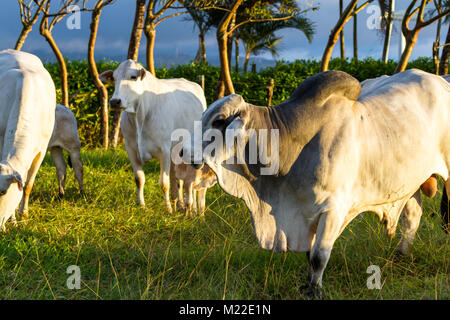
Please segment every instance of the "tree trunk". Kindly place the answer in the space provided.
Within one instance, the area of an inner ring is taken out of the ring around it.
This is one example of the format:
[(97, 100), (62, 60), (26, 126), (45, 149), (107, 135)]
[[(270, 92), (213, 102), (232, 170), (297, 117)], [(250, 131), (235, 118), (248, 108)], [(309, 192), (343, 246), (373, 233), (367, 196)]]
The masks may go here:
[(222, 19), (217, 28), (216, 36), (218, 44), (219, 50), (219, 54), (221, 69), (221, 79), (224, 83), (225, 89), (225, 94), (231, 94), (235, 93), (231, 77), (228, 56), (228, 48), (227, 44), (229, 35), (229, 27), (230, 23), (235, 17), (238, 8), (243, 2), (243, 0), (235, 0), (231, 6), (230, 10)]
[[(345, 43), (344, 34), (344, 30), (342, 27), (340, 34), (340, 51), (341, 59), (345, 59)], [(343, 13), (343, 0), (339, 0), (340, 17)]]
[(206, 63), (206, 54), (205, 37), (204, 32), (202, 29), (199, 33), (198, 38), (198, 49), (195, 57), (194, 62), (198, 64), (203, 63), (203, 64)]
[(321, 71), (328, 71), (329, 62), (334, 47), (345, 24), (350, 18), (351, 13), (357, 5), (357, 0), (352, 0), (352, 2), (348, 5), (346, 9), (331, 32), (325, 49), (322, 57), (321, 66)]
[(388, 11), (388, 15), (386, 23), (386, 27), (384, 41), (382, 57), (382, 62), (387, 63), (388, 61), (388, 56), (390, 44), (390, 40), (392, 32), (392, 25), (393, 27), (392, 18), (393, 4), (393, 0), (390, 0), (389, 3)]
[(234, 39), (235, 41), (235, 70), (237, 74), (239, 71), (239, 38), (238, 34), (236, 34)]
[(356, 60), (358, 60), (358, 38), (357, 27), (358, 29), (357, 22), (357, 15), (356, 13), (353, 17), (354, 21), (353, 22), (353, 58)]
[(394, 72), (395, 73), (397, 73), (405, 71), (414, 47), (417, 41), (418, 32), (415, 32), (410, 35), (406, 36), (406, 45), (398, 64)]
[(129, 44), (127, 58), (138, 61), (139, 50), (142, 33), (144, 25), (145, 10), (146, 0), (136, 0), (136, 7), (134, 21), (131, 33)]
[(154, 63), (154, 51), (156, 32), (156, 31), (154, 26), (152, 22), (151, 24), (147, 25), (145, 29), (145, 35), (147, 40), (146, 47), (146, 59), (147, 69), (155, 76), (156, 76)]
[(122, 110), (114, 110), (112, 115), (111, 126), (111, 134), (112, 138), (111, 145), (114, 150), (117, 146), (119, 141), (120, 129), (120, 122), (122, 114)]
[(16, 42), (14, 49), (20, 51), (24, 43), (26, 38), (32, 29), (31, 25), (26, 27), (23, 27), (21, 32)]
[(449, 22), (449, 27), (446, 38), (445, 44), (448, 44), (444, 47), (443, 47), (440, 64), (440, 75), (444, 75), (448, 74), (448, 69), (450, 54), (450, 24)]
[(227, 33), (226, 32), (222, 33), (217, 33), (217, 37), (219, 48), (219, 55), (221, 67), (221, 78), (224, 83), (225, 89), (225, 94), (227, 95), (235, 93), (231, 77), (228, 56), (228, 40)]
[(227, 56), (229, 64), (229, 69), (231, 73), (232, 50), (233, 48), (234, 37), (232, 36), (228, 36), (227, 45)]
[[(439, 75), (439, 62), (440, 64), (439, 55), (439, 50), (441, 31), (442, 19), (443, 18), (439, 19), (437, 23), (436, 34), (435, 42), (433, 42), (432, 55), (435, 68), (434, 71), (436, 75)], [(438, 9), (439, 7), (438, 13), (442, 12), (441, 11), (441, 0), (439, 0), (438, 3)]]
[(63, 56), (57, 45), (54, 40), (51, 33), (48, 29), (41, 29), (40, 31), (41, 33), (49, 44), (57, 60), (59, 67), (60, 71), (61, 85), (61, 92), (62, 90), (61, 99), (61, 104), (66, 106), (70, 106), (69, 105), (68, 79), (67, 81), (68, 76), (66, 64)]
[(245, 60), (244, 61), (244, 65), (243, 69), (244, 73), (247, 73), (248, 64), (250, 55), (250, 51), (248, 50), (246, 50)]
[(104, 149), (108, 149), (109, 143), (109, 138), (108, 134), (109, 130), (108, 125), (108, 95), (107, 90), (103, 83), (98, 78), (99, 74), (97, 68), (94, 56), (95, 46), (97, 36), (99, 20), (101, 13), (101, 9), (94, 9), (92, 13), (90, 28), (90, 34), (88, 46), (88, 63), (91, 74), (95, 85), (98, 91), (100, 101), (101, 105), (101, 128), (102, 144)]

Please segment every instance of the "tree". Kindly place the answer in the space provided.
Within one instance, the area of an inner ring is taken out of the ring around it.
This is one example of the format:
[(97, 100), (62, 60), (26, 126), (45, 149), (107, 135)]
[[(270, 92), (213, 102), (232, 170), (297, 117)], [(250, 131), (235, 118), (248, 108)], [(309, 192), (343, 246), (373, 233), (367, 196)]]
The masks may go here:
[(383, 62), (386, 63), (388, 62), (388, 54), (389, 50), (393, 24), (393, 8), (394, 0), (379, 0), (380, 7), (382, 16), (382, 27), (385, 31), (383, 48), (382, 59)]
[(323, 72), (328, 70), (329, 61), (334, 47), (344, 26), (352, 17), (357, 15), (365, 7), (374, 0), (369, 0), (357, 8), (356, 8), (358, 0), (351, 0), (341, 15), (333, 29), (332, 29), (326, 46), (322, 57), (321, 66), (320, 70)]
[(146, 5), (146, 0), (136, 0), (136, 5), (134, 21), (131, 33), (130, 38), (127, 57), (129, 59), (136, 60), (137, 62), (139, 52), (140, 42), (144, 25), (144, 21)]
[(229, 39), (236, 30), (249, 23), (257, 23), (269, 21), (275, 21), (288, 20), (294, 17), (296, 13), (300, 11), (295, 1), (288, 0), (272, 1), (264, 1), (248, 0), (246, 1), (238, 0), (232, 1), (220, 1), (220, 5), (216, 13), (222, 11), (220, 22), (217, 27), (216, 37), (218, 42), (221, 71), (216, 98), (220, 98), (224, 94), (230, 94), (234, 93), (234, 87), (231, 79), (229, 57)]
[(293, 28), (299, 30), (305, 35), (309, 42), (311, 42), (314, 31), (313, 24), (306, 18), (298, 14), (291, 19), (284, 21), (270, 21), (243, 25), (239, 30), (240, 39), (243, 41), (245, 50), (244, 71), (246, 73), (250, 54), (258, 55), (260, 53), (264, 51), (269, 51), (273, 56), (277, 56), (278, 50), (278, 45), (283, 38), (275, 36), (275, 32), (285, 28)]
[(274, 57), (278, 56), (279, 46), (278, 46), (282, 39), (282, 37), (277, 37), (273, 31), (268, 31), (260, 29), (258, 33), (251, 33), (251, 29), (249, 33), (241, 32), (240, 37), (244, 44), (245, 54), (245, 58), (244, 63), (243, 70), (246, 74), (250, 55), (250, 54), (257, 55), (268, 50), (272, 55)]
[[(440, 62), (439, 65), (439, 74), (442, 75), (448, 74), (448, 69), (450, 54), (450, 16), (447, 16), (445, 20), (445, 21), (449, 26), (446, 37), (446, 42), (442, 45), (443, 49)], [(449, 10), (450, 8), (450, 0), (445, 0), (442, 4), (442, 9), (445, 10)]]
[(96, 39), (97, 39), (98, 28), (100, 17), (102, 10), (105, 6), (110, 4), (113, 0), (97, 0), (96, 4), (92, 10), (90, 28), (90, 33), (88, 47), (88, 61), (89, 69), (91, 73), (94, 83), (98, 91), (101, 108), (101, 128), (102, 144), (105, 149), (108, 149), (109, 142), (108, 129), (108, 93), (106, 88), (104, 84), (100, 81), (99, 76), (98, 70), (96, 64), (94, 55)]
[(20, 11), (20, 16), (22, 25), (22, 29), (20, 34), (16, 42), (14, 49), (20, 51), (24, 43), (26, 38), (31, 31), (33, 26), (36, 22), (41, 12), (46, 4), (47, 0), (41, 0), (40, 2), (36, 0), (28, 2), (30, 3), (26, 5), (25, 0), (18, 0), (19, 7)]
[(206, 52), (205, 37), (207, 33), (214, 25), (210, 15), (208, 14), (206, 10), (202, 10), (202, 9), (195, 5), (197, 1), (193, 0), (186, 0), (181, 2), (189, 14), (188, 20), (192, 20), (199, 31), (198, 40), (199, 41), (198, 45), (199, 45), (194, 61), (196, 63), (206, 63)]
[[(421, 30), (425, 27), (431, 24), (445, 16), (450, 13), (450, 9), (447, 9), (436, 15), (424, 21), (424, 13), (426, 5), (433, 0), (421, 0), (420, 6), (416, 7), (415, 6), (418, 0), (412, 0), (405, 13), (404, 17), (402, 21), (402, 32), (406, 40), (405, 48), (402, 54), (398, 64), (394, 72), (396, 73), (404, 71), (406, 68), (413, 49), (417, 41), (418, 35)], [(411, 29), (409, 26), (410, 20), (417, 14), (415, 26)]]
[[(344, 33), (344, 29), (343, 27), (339, 34), (340, 42), (340, 51), (341, 59), (345, 59), (345, 42)], [(343, 13), (343, 0), (339, 0), (339, 11), (341, 17)]]
[(156, 28), (158, 24), (169, 18), (177, 16), (186, 13), (186, 11), (180, 11), (169, 15), (163, 16), (166, 11), (173, 6), (176, 0), (149, 0), (146, 11), (146, 15), (144, 23), (144, 32), (147, 41), (146, 46), (146, 59), (147, 69), (155, 76), (154, 55), (154, 50), (156, 34)]
[(69, 106), (69, 97), (67, 77), (68, 77), (66, 64), (63, 56), (52, 35), (52, 31), (55, 25), (68, 14), (67, 10), (69, 6), (77, 4), (79, 0), (67, 0), (62, 2), (59, 10), (55, 14), (50, 13), (51, 0), (48, 0), (43, 8), (43, 15), (41, 19), (40, 26), (40, 34), (43, 36), (50, 46), (57, 60), (60, 72), (61, 84), (61, 89), (62, 93), (61, 102), (64, 105)]
[(439, 70), (440, 75), (444, 75), (448, 74), (449, 71), (448, 70), (450, 54), (450, 22), (449, 24), (448, 22), (449, 26), (446, 38), (446, 42), (444, 45), (441, 57), (440, 64), (440, 72)]

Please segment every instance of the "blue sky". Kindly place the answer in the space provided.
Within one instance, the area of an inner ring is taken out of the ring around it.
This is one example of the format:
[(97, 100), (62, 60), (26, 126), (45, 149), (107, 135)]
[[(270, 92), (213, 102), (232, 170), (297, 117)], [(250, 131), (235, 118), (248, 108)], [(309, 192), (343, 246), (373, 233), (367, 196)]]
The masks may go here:
[[(283, 36), (281, 55), (277, 59), (289, 60), (315, 58), (320, 58), (324, 49), (328, 36), (338, 17), (338, 0), (298, 0), (299, 4), (303, 7), (310, 5), (320, 5), (320, 10), (306, 14), (315, 23), (316, 31), (313, 42), (309, 44), (303, 34), (296, 30), (287, 29), (278, 33)], [(134, 16), (135, 0), (116, 0), (115, 3), (105, 8), (102, 14), (97, 42), (96, 59), (111, 58), (118, 60), (122, 60), (126, 58), (129, 37)], [(180, 16), (163, 22), (158, 26), (155, 53), (157, 65), (171, 61), (177, 63), (185, 63), (194, 58), (197, 47), (197, 31), (193, 28), (193, 23)], [(90, 13), (82, 13), (81, 29), (68, 30), (65, 17), (54, 29), (54, 37), (64, 55), (70, 58), (84, 58), (86, 54), (89, 31)], [(3, 0), (0, 15), (0, 50), (13, 47), (21, 28), (18, 5), (16, 0)], [(359, 54), (360, 58), (369, 56), (380, 59), (383, 39), (382, 34), (379, 30), (369, 28), (366, 22), (370, 21), (372, 15), (366, 8), (358, 17), (358, 26)], [(23, 50), (34, 53), (44, 59), (52, 56), (48, 45), (38, 31), (37, 23), (26, 41)], [(422, 30), (417, 44), (413, 52), (412, 59), (421, 56), (430, 56), (432, 43), (435, 37), (436, 23)], [(207, 35), (206, 43), (207, 47), (207, 58), (213, 62), (217, 61), (217, 47), (214, 30)], [(352, 20), (345, 26), (346, 51), (348, 56), (352, 57)], [(398, 25), (395, 25), (392, 37), (392, 44), (390, 58), (398, 59)], [(405, 9), (409, 1), (405, 0), (397, 0), (397, 9)], [(446, 38), (447, 26), (442, 30), (442, 41)], [(337, 44), (332, 56), (339, 56), (339, 48)], [(145, 36), (141, 44), (141, 53), (145, 47)], [(268, 54), (262, 57), (272, 59)]]

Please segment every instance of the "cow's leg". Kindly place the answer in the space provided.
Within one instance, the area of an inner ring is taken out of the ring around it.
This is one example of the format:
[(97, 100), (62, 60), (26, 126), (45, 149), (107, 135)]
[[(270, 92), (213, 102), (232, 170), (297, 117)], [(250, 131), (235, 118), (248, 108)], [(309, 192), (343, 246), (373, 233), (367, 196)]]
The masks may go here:
[(202, 189), (198, 190), (198, 196), (197, 194), (199, 212), (201, 216), (205, 216), (204, 215), (206, 208), (206, 204), (205, 206), (206, 200), (206, 194), (207, 188), (200, 188)]
[(143, 168), (143, 164), (138, 156), (137, 149), (134, 148), (125, 143), (126, 151), (132, 167), (135, 179), (137, 189), (136, 194), (136, 201), (138, 206), (145, 207), (144, 193), (145, 175)]
[(197, 216), (198, 213), (198, 208), (197, 204), (198, 194), (197, 190), (193, 188), (192, 195), (193, 193), (193, 213), (194, 211)]
[(39, 168), (45, 156), (45, 153), (39, 153), (34, 159), (30, 168), (28, 171), (26, 183), (24, 187), (24, 192), (21, 204), (19, 211), (19, 215), (23, 216), (25, 218), (29, 217), (28, 216), (28, 207), (29, 197)]
[(401, 230), (402, 231), (401, 240), (398, 250), (398, 252), (404, 255), (409, 254), (415, 237), (416, 232), (419, 226), (420, 221), (422, 214), (422, 205), (420, 191), (418, 190), (407, 202), (404, 208), (402, 213)]
[(169, 192), (170, 190), (170, 173), (171, 161), (170, 154), (170, 150), (169, 148), (169, 152), (165, 152), (160, 162), (160, 173), (159, 184), (163, 192), (165, 205), (168, 212), (168, 213), (172, 213), (172, 207), (170, 201), (170, 196)]
[(186, 195), (185, 204), (185, 214), (186, 216), (190, 216), (192, 214), (194, 198), (193, 199), (194, 193), (193, 184), (194, 183), (190, 182), (186, 184), (185, 185), (185, 197)]
[(183, 180), (178, 180), (178, 202), (180, 207), (183, 208), (185, 207), (183, 192), (183, 188), (184, 182)]
[(448, 234), (450, 233), (450, 205), (449, 201), (450, 197), (450, 177), (445, 183), (442, 196), (440, 209), (442, 218), (442, 227), (444, 231)]
[(172, 200), (173, 206), (173, 210), (175, 211), (177, 210), (178, 194), (178, 188), (179, 188), (178, 184), (178, 180), (175, 175), (175, 170), (173, 162), (171, 162), (170, 179), (170, 195)]
[(321, 214), (318, 222), (315, 241), (310, 254), (310, 265), (311, 269), (309, 286), (307, 294), (309, 298), (321, 298), (322, 276), (330, 257), (332, 248), (336, 239), (337, 239), (343, 219), (344, 215), (333, 209), (330, 210)]
[(63, 199), (65, 192), (66, 170), (67, 171), (66, 163), (63, 156), (63, 152), (62, 148), (58, 147), (52, 147), (50, 150), (54, 165), (55, 165), (56, 169), (57, 176), (59, 189), (59, 197)]
[(80, 150), (78, 149), (69, 152), (73, 170), (74, 170), (74, 174), (79, 186), (81, 194), (85, 192), (83, 180), (83, 165), (80, 154)]

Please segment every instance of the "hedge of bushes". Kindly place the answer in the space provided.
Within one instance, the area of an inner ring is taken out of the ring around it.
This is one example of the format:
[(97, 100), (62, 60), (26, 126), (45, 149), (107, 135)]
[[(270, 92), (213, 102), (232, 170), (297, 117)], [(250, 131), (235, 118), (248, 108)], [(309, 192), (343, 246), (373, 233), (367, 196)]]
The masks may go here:
[[(248, 102), (258, 105), (266, 105), (266, 86), (269, 79), (273, 78), (275, 82), (272, 104), (276, 104), (288, 98), (293, 90), (306, 78), (319, 72), (320, 66), (320, 61), (312, 60), (298, 60), (291, 63), (280, 61), (273, 67), (268, 67), (256, 72), (243, 73), (231, 72), (236, 92), (242, 95)], [(100, 142), (99, 103), (95, 86), (90, 76), (87, 61), (67, 61), (69, 91), (70, 95), (70, 107), (78, 120), (80, 137), (84, 145), (97, 146)], [(219, 67), (208, 65), (197, 65), (192, 63), (171, 68), (162, 67), (156, 70), (157, 78), (183, 78), (193, 81), (198, 81), (198, 75), (205, 75), (205, 95), (208, 103), (213, 102), (220, 71)], [(370, 58), (362, 60), (345, 60), (336, 58), (331, 60), (329, 66), (330, 70), (343, 70), (361, 81), (370, 78), (374, 78), (386, 74), (391, 76), (397, 64), (393, 61), (386, 63)], [(431, 58), (420, 58), (409, 63), (408, 68), (416, 68), (431, 72), (434, 68)], [(58, 94), (60, 94), (60, 80), (57, 63), (49, 63), (45, 66), (54, 79)], [(100, 72), (110, 69), (115, 69), (119, 63), (110, 61), (99, 61), (97, 65)], [(107, 88), (111, 96), (114, 89), (112, 85)]]

